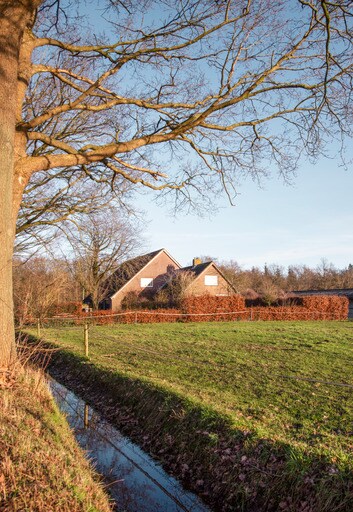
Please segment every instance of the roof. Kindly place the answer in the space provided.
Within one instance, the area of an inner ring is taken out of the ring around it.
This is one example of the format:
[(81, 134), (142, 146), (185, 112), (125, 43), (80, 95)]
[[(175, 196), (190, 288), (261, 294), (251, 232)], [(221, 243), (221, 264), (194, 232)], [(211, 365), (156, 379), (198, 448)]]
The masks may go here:
[(161, 287), (161, 289), (168, 289), (177, 277), (180, 274), (188, 272), (190, 274), (194, 274), (191, 276), (193, 280), (197, 278), (205, 270), (212, 264), (214, 264), (214, 262), (210, 261), (202, 263), (198, 264), (176, 269), (170, 277), (170, 279), (164, 283)]
[[(193, 265), (177, 269), (174, 273), (174, 277), (178, 275), (179, 273), (184, 272), (188, 272), (194, 274), (194, 279), (197, 279), (208, 267), (213, 266), (219, 274), (228, 284), (233, 290), (236, 294), (236, 290), (234, 288), (217, 266), (214, 261), (205, 262), (195, 265)], [(170, 286), (171, 282), (169, 281), (162, 286), (163, 289), (167, 289)]]
[[(158, 250), (133, 258), (122, 263), (113, 274), (106, 279), (102, 286), (104, 290), (104, 295), (101, 299), (101, 302), (108, 298), (112, 298), (133, 278), (157, 256), (163, 252), (167, 254), (170, 259), (174, 261), (176, 265), (180, 268), (179, 263), (163, 248)], [(91, 295), (87, 295), (83, 301), (85, 303), (89, 303), (91, 299)]]
[(331, 289), (323, 289), (319, 290), (315, 289), (300, 290), (292, 291), (290, 292), (292, 293), (299, 296), (312, 295), (332, 295), (345, 296), (351, 299), (353, 299), (353, 288), (333, 288)]
[(209, 261), (207, 262), (201, 263), (196, 265), (182, 268), (181, 271), (188, 271), (194, 273), (195, 277), (195, 279), (205, 271), (208, 267), (213, 266), (214, 268), (219, 274), (227, 283), (230, 288), (236, 293), (236, 291), (232, 284), (229, 281), (225, 275), (223, 274), (214, 261)]
[(199, 264), (181, 268), (177, 271), (192, 272), (195, 274), (195, 277), (199, 276), (205, 269), (213, 263), (212, 261), (208, 261), (208, 262), (201, 263)]
[(136, 257), (126, 261), (121, 264), (118, 268), (108, 279), (108, 284), (106, 294), (107, 298), (113, 295), (118, 291), (126, 284), (139, 272), (153, 259), (160, 253), (164, 251), (164, 249), (159, 249), (161, 250), (154, 251), (147, 254)]

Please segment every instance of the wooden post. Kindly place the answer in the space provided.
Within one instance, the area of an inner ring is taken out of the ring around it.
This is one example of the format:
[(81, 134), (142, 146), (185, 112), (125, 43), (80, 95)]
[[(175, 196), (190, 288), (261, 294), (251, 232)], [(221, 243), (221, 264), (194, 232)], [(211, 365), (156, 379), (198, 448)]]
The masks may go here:
[(254, 320), (253, 319), (253, 310), (251, 305), (250, 312), (250, 321)]
[(89, 427), (89, 406), (86, 404), (85, 403), (84, 410), (84, 427), (85, 429)]
[(135, 324), (137, 324), (137, 311), (135, 311)]
[(84, 338), (85, 352), (85, 356), (88, 357), (89, 355), (89, 348), (88, 331), (88, 325), (86, 322), (84, 325)]
[(37, 337), (40, 338), (41, 336), (40, 320), (38, 317), (37, 322)]

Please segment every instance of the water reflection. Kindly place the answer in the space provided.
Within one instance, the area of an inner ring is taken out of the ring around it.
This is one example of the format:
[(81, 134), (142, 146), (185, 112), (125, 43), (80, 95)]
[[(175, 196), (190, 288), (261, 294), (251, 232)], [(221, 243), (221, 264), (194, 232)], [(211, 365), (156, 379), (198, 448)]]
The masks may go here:
[(206, 512), (210, 510), (194, 495), (184, 490), (178, 482), (166, 473), (145, 453), (136, 445), (123, 436), (97, 413), (80, 399), (76, 395), (60, 384), (51, 380), (50, 385), (53, 395), (61, 410), (66, 414), (68, 422), (73, 429), (79, 443), (93, 461), (97, 471), (103, 475), (107, 483), (107, 487), (120, 512)]

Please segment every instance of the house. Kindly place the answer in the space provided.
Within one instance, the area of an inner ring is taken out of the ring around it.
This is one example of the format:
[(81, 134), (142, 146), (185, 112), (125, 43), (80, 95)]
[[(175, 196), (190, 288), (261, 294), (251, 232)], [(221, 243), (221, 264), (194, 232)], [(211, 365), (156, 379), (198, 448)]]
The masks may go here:
[(170, 275), (176, 270), (180, 268), (180, 265), (164, 248), (156, 251), (131, 259), (121, 264), (109, 279), (105, 285), (105, 298), (100, 304), (100, 309), (110, 309), (113, 311), (120, 311), (122, 302), (129, 294), (133, 293), (141, 297), (151, 298), (165, 283)]
[(175, 281), (183, 275), (185, 276), (184, 283), (183, 282), (185, 296), (195, 296), (207, 294), (214, 296), (227, 296), (235, 294), (236, 291), (214, 262), (213, 261), (203, 262), (198, 258), (194, 258), (191, 266), (184, 267), (176, 270), (171, 280), (164, 285), (164, 289), (170, 289)]
[[(201, 295), (205, 294), (225, 296), (237, 293), (218, 268), (215, 263), (211, 261), (202, 263), (199, 259), (195, 258), (192, 265), (183, 268), (164, 248), (144, 255), (133, 258), (121, 264), (103, 285), (104, 291), (104, 298), (100, 303), (100, 309), (108, 309), (114, 312), (121, 310), (123, 301), (133, 297), (152, 299), (159, 291), (164, 290), (168, 291), (172, 288), (175, 281), (183, 280), (183, 285), (185, 289), (185, 295)], [(90, 300), (88, 296), (84, 302), (89, 305)]]

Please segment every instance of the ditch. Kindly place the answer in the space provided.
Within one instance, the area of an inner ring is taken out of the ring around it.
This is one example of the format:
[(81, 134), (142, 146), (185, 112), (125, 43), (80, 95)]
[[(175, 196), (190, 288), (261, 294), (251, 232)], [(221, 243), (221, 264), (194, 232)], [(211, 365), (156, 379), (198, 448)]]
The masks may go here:
[(51, 390), (54, 398), (60, 409), (66, 416), (79, 444), (87, 453), (98, 473), (102, 475), (109, 493), (114, 503), (115, 510), (122, 512), (211, 512), (196, 495), (184, 489), (178, 481), (168, 474), (148, 455), (110, 424), (102, 416), (75, 394), (67, 388), (53, 379), (48, 377)]

